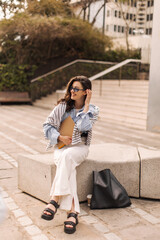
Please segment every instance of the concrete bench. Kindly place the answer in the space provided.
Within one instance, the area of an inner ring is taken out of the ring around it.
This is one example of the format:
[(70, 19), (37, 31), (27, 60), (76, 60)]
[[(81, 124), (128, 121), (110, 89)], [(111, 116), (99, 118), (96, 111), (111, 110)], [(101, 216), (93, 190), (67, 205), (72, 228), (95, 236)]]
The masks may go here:
[(11, 92), (13, 91), (9, 92), (5, 91), (6, 92), (0, 92), (0, 103), (5, 103), (18, 102), (22, 102), (31, 103), (31, 100), (29, 96), (28, 92), (17, 92), (15, 91)]
[[(135, 197), (141, 197), (160, 198), (160, 175), (156, 174), (157, 179), (159, 186), (158, 195), (157, 193), (157, 189), (152, 189), (151, 194), (147, 195), (148, 191), (147, 185), (152, 187), (152, 183), (154, 179), (153, 173), (149, 173), (150, 169), (149, 166), (147, 168), (147, 173), (145, 172), (146, 167), (146, 158), (150, 153), (150, 157), (147, 161), (147, 165), (149, 165), (153, 155), (151, 150), (147, 150), (142, 148), (138, 149), (134, 147), (126, 145), (110, 143), (94, 145), (90, 145), (90, 152), (87, 158), (81, 165), (77, 167), (77, 182), (78, 194), (80, 202), (86, 201), (88, 194), (92, 193), (92, 171), (97, 170), (99, 171), (107, 168), (111, 169), (113, 173), (120, 182), (125, 188), (130, 196)], [(18, 162), (18, 185), (21, 190), (43, 201), (48, 202), (50, 198), (49, 194), (52, 183), (55, 175), (56, 167), (53, 162), (53, 153), (44, 153), (46, 154), (30, 155), (19, 155)], [(160, 159), (160, 151), (157, 151), (155, 157)], [(152, 161), (152, 166), (157, 163), (156, 161)], [(160, 161), (158, 162), (159, 166), (160, 166)], [(146, 180), (146, 175), (148, 177)]]

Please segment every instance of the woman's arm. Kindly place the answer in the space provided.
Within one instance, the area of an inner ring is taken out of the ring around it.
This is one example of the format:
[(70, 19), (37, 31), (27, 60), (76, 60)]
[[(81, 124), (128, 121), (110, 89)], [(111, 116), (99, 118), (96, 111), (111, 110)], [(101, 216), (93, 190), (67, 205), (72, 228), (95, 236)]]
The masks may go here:
[(99, 112), (99, 108), (95, 106), (90, 104), (90, 102), (92, 95), (92, 91), (89, 89), (87, 89), (86, 92), (87, 95), (85, 100), (85, 104), (83, 112), (79, 112), (77, 115), (79, 118), (76, 122), (77, 127), (80, 132), (87, 131), (91, 130), (94, 123), (97, 120)]
[(50, 144), (52, 145), (57, 144), (58, 140), (58, 138), (60, 134), (55, 127), (54, 128), (51, 124), (47, 123), (45, 123), (43, 124), (43, 128), (44, 134), (46, 139), (50, 140)]
[(100, 109), (96, 106), (89, 104), (89, 108), (88, 112), (85, 113), (84, 111), (82, 112), (77, 113), (78, 120), (76, 121), (76, 125), (79, 131), (82, 132), (91, 130), (93, 125), (98, 118), (99, 110)]

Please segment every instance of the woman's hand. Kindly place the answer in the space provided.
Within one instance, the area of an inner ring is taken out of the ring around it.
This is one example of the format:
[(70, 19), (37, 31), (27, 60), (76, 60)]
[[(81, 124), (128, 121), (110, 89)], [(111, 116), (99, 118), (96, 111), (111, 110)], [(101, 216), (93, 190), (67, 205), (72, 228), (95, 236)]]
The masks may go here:
[(61, 134), (58, 138), (58, 140), (63, 142), (65, 144), (63, 145), (67, 145), (71, 144), (72, 140), (72, 137), (66, 136), (62, 136)]
[(92, 91), (89, 89), (86, 90), (86, 96), (87, 94), (85, 101), (85, 106), (83, 112), (86, 112), (84, 113), (88, 112), (89, 108), (89, 104), (92, 96)]
[(85, 105), (89, 105), (92, 95), (92, 91), (89, 89), (86, 90), (86, 96), (87, 94), (85, 101)]

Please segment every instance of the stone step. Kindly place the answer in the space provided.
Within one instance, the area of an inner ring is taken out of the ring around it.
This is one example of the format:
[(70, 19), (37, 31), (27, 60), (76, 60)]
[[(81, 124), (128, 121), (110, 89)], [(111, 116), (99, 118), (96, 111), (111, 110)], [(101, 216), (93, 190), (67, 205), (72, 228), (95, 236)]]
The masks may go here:
[(128, 110), (124, 111), (120, 109), (106, 108), (107, 109), (102, 108), (104, 109), (100, 109), (100, 115), (102, 114), (108, 116), (108, 115), (112, 116), (110, 115), (117, 117), (115, 118), (120, 117), (124, 117), (125, 120), (126, 118), (129, 119), (129, 118), (132, 119), (141, 119), (146, 120), (146, 113), (139, 112), (135, 112)]
[[(135, 126), (136, 128), (145, 129), (146, 127), (147, 112), (148, 94), (148, 81), (126, 80), (121, 80), (120, 85), (118, 80), (103, 80), (102, 85), (102, 96), (99, 95), (100, 81), (96, 80), (92, 82), (93, 88), (92, 103), (100, 107), (100, 119), (104, 119), (106, 121), (115, 121), (120, 124), (124, 126), (131, 127)], [(61, 98), (65, 94), (58, 94), (54, 93), (48, 96), (36, 101), (33, 106), (42, 107), (48, 109), (53, 109), (57, 101), (57, 97)]]
[(138, 104), (136, 105), (133, 103), (134, 104), (128, 103), (129, 104), (125, 103), (127, 104), (120, 102), (116, 102), (116, 105), (115, 102), (111, 101), (101, 102), (96, 101), (92, 101), (92, 104), (97, 104), (99, 108), (103, 111), (103, 109), (107, 109), (111, 107), (112, 104), (112, 109), (115, 109), (123, 111), (129, 110), (136, 113), (137, 112), (143, 113), (147, 114), (147, 104)]
[(104, 113), (100, 113), (100, 119), (105, 120), (113, 120), (117, 122), (118, 125), (119, 123), (126, 126), (132, 127), (136, 126), (135, 127), (142, 129), (145, 129), (146, 127), (146, 119), (139, 119), (135, 117), (133, 119), (133, 117), (118, 115), (119, 116), (112, 114), (108, 114), (108, 115)]
[(106, 97), (100, 96), (95, 96), (91, 99), (101, 102), (105, 102), (110, 101), (112, 102), (112, 100), (114, 104), (121, 102), (125, 103), (125, 104), (130, 102), (133, 103), (133, 102), (138, 103), (142, 103), (147, 104), (148, 100), (147, 98), (140, 98), (136, 97), (138, 98), (134, 97), (136, 98), (127, 97), (111, 96), (104, 96)]

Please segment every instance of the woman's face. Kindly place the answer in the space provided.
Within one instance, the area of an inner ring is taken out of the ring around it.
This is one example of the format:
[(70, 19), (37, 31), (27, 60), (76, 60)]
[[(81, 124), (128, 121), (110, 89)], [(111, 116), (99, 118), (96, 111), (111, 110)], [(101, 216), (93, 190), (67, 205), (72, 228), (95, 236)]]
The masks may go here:
[(75, 101), (78, 100), (82, 99), (83, 102), (84, 100), (84, 96), (86, 95), (86, 91), (84, 90), (82, 85), (79, 81), (75, 81), (75, 83), (74, 81), (70, 89), (71, 97), (71, 99)]

